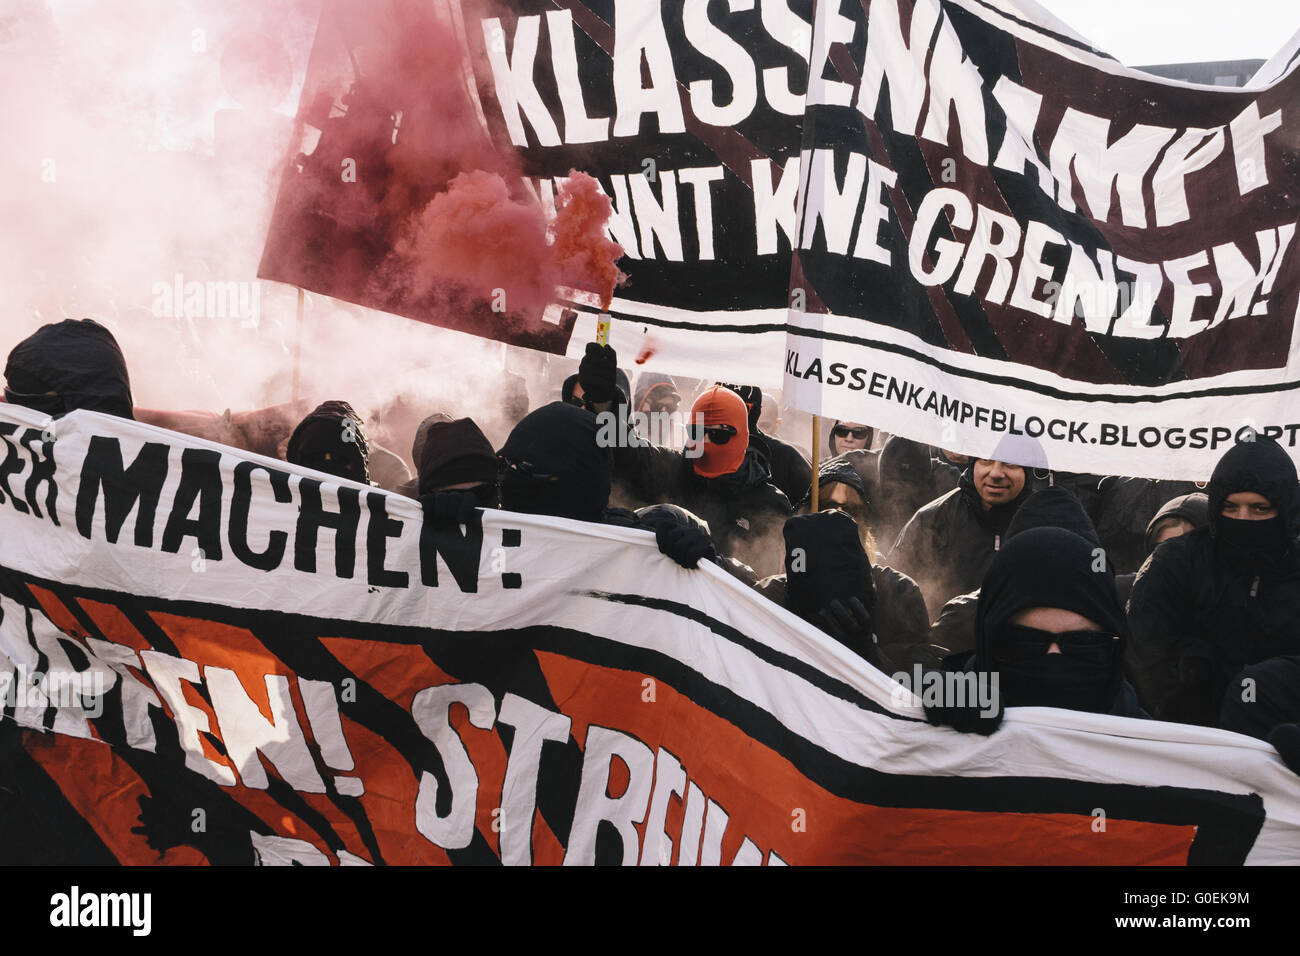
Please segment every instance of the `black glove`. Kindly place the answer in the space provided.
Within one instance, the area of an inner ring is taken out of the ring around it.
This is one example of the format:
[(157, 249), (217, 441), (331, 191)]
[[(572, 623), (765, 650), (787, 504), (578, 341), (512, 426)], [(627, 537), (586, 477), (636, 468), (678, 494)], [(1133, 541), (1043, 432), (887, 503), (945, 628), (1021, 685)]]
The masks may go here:
[(1300, 776), (1300, 724), (1292, 723), (1286, 723), (1274, 727), (1267, 740), (1277, 751), (1288, 768)]
[(838, 599), (832, 600), (828, 606), (819, 612), (818, 624), (822, 630), (864, 658), (875, 667), (883, 670), (871, 614), (859, 597), (855, 596), (845, 601)]
[[(999, 728), (1004, 715), (1000, 694), (995, 697), (993, 704), (994, 714), (985, 715), (978, 702), (969, 702), (960, 707), (954, 704), (924, 705), (927, 722), (937, 726), (948, 726), (960, 732), (977, 734), (988, 736)], [(923, 688), (913, 688), (914, 693), (921, 697)]]
[(659, 550), (684, 568), (697, 568), (699, 559), (712, 559), (717, 557), (716, 550), (709, 534), (697, 528), (682, 524), (665, 524), (654, 529)]
[(598, 404), (613, 401), (616, 395), (617, 383), (617, 354), (612, 347), (590, 342), (586, 346), (586, 351), (579, 367), (579, 383), (583, 390), (585, 400), (590, 404)]
[(476, 496), (470, 491), (454, 491), (439, 491), (420, 496), (420, 500), (425, 520), (436, 526), (465, 525), (470, 521), (479, 502)]

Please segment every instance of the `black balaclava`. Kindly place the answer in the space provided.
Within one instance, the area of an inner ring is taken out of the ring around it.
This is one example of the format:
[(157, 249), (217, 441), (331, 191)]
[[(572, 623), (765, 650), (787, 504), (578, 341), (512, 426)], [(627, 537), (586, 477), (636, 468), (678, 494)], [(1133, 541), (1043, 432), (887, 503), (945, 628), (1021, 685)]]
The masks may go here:
[[(92, 319), (66, 320), (43, 326), (11, 350), (5, 369), (7, 401), (56, 416), (82, 408), (133, 420), (133, 401), (125, 358), (112, 333)], [(45, 395), (52, 390), (57, 395)]]
[(612, 487), (613, 449), (600, 447), (597, 442), (599, 427), (596, 416), (585, 409), (560, 402), (554, 402), (531, 412), (512, 431), (499, 455), (503, 465), (501, 500), (504, 510), (598, 522), (602, 519)]
[(290, 463), (365, 484), (369, 483), (369, 449), (362, 420), (346, 401), (328, 401), (320, 405), (302, 420), (290, 436), (285, 459)]
[(1071, 531), (1089, 541), (1096, 547), (1100, 541), (1097, 531), (1082, 504), (1074, 494), (1062, 487), (1053, 486), (1033, 493), (1023, 500), (1007, 527), (1005, 536), (1008, 540), (1015, 535), (1036, 527), (1055, 527)]
[[(976, 618), (976, 670), (999, 672), (999, 691), (1005, 706), (1052, 706), (1084, 711), (1107, 712), (1113, 705), (1122, 685), (1127, 626), (1109, 562), (1098, 561), (1095, 543), (1062, 528), (1038, 527), (1020, 532), (1006, 542), (996, 556), (982, 584)], [(1097, 655), (1044, 654), (1021, 660), (1006, 660), (1004, 653), (1016, 636), (1011, 620), (1020, 611), (1038, 607), (1070, 610), (1096, 623), (1106, 636), (1119, 638), (1103, 642)]]
[(419, 478), (419, 491), (421, 495), (428, 494), (451, 485), (474, 481), (490, 488), (491, 507), (495, 507), (498, 470), (498, 458), (491, 444), (473, 420), (466, 418), (453, 421), (431, 423), (425, 430), (424, 440), (420, 447), (421, 457), (416, 461)]
[(860, 539), (856, 521), (838, 509), (788, 518), (783, 530), (786, 547), (785, 561), (787, 602), (790, 610), (806, 620), (816, 623), (817, 615), (834, 600), (844, 601), (858, 596), (870, 611), (873, 593), (870, 562)]
[[(1209, 503), (1209, 526), (1221, 556), (1232, 563), (1252, 567), (1273, 562), (1285, 555), (1300, 530), (1300, 497), (1297, 493), (1297, 471), (1289, 456), (1273, 439), (1257, 434), (1254, 441), (1240, 442), (1226, 452), (1216, 466), (1207, 488)], [(1274, 518), (1256, 521), (1222, 517), (1221, 511), (1227, 496), (1243, 492), (1252, 492), (1264, 496), (1279, 512)]]
[[(620, 368), (615, 368), (616, 393), (613, 400), (616, 404), (627, 404), (627, 397), (630, 393), (630, 381), (624, 371)], [(570, 404), (574, 403), (573, 397), (576, 388), (579, 383), (579, 373), (575, 372), (566, 378), (562, 384), (561, 395), (561, 401)]]
[(416, 467), (416, 471), (419, 472), (419, 464), (424, 454), (424, 447), (427, 440), (429, 429), (436, 423), (445, 423), (453, 420), (450, 416), (444, 413), (434, 413), (421, 421), (417, 427), (412, 445), (412, 461)]

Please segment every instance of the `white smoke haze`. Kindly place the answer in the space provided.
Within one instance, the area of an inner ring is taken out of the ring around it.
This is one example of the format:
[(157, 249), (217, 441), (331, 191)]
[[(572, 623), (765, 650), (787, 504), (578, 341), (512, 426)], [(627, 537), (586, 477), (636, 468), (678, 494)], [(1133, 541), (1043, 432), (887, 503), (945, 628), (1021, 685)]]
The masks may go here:
[[(43, 323), (91, 316), (113, 330), (126, 356), (138, 408), (238, 413), (291, 400), (295, 348), (301, 348), (300, 397), (313, 404), (327, 399), (348, 400), (366, 419), (375, 439), (408, 460), (414, 424), (432, 412), (474, 417), (498, 448), (521, 411), (519, 391), (506, 387), (509, 372), (524, 378), (529, 409), (558, 397), (559, 384), (577, 363), (480, 339), (308, 293), (300, 345), (295, 288), (255, 278), (281, 171), (301, 144), (295, 118), (321, 9), (321, 0), (11, 0), (0, 17), (0, 183), (0, 286), (7, 292), (0, 316), (0, 358)], [(781, 432), (808, 451), (808, 417), (788, 414)], [(638, 369), (626, 354), (621, 363), (636, 381)], [(695, 396), (683, 394), (683, 412)]]
[[(255, 278), (282, 167), (296, 145), (294, 117), (321, 7), (320, 0), (15, 0), (0, 17), (0, 125), (6, 133), (0, 147), (0, 284), (6, 293), (0, 324), (0, 355), (46, 322), (89, 316), (111, 328), (126, 354), (137, 407), (167, 410), (242, 411), (290, 400), (298, 293), (291, 287)], [(301, 396), (309, 401), (342, 398), (371, 418), (394, 396), (404, 393), (422, 416), (437, 411), (474, 417), (499, 443), (504, 346), (308, 293), (301, 342)], [(531, 378), (530, 404), (549, 399), (538, 378), (546, 357), (511, 348), (509, 366)], [(408, 458), (410, 435), (380, 438)]]

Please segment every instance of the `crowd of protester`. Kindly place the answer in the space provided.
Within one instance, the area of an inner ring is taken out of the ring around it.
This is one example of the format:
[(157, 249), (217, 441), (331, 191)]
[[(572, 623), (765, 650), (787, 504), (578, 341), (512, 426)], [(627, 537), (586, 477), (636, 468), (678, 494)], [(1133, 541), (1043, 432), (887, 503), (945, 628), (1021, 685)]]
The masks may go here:
[[(763, 595), (829, 634), (888, 675), (923, 668), (998, 676), (998, 707), (944, 700), (926, 707), (930, 722), (985, 735), (998, 730), (1004, 706), (1044, 706), (1225, 728), (1271, 741), (1291, 768), (1300, 771), (1300, 487), (1290, 456), (1262, 434), (1225, 452), (1207, 484), (1053, 472), (1036, 442), (1004, 440), (987, 459), (972, 459), (846, 420), (831, 423), (815, 480), (807, 452), (779, 436), (781, 410), (773, 397), (752, 386), (687, 382), (644, 370), (633, 389), (612, 348), (590, 344), (578, 370), (535, 407), (515, 394), (516, 422), (499, 450), (474, 420), (427, 408), (412, 433), (409, 457), (376, 444), (351, 404), (328, 400), (301, 418), (287, 436), (249, 428), (247, 447), (347, 480), (375, 485), (420, 500), (427, 522), (462, 522), (473, 508), (492, 508), (652, 530), (662, 553), (686, 568), (714, 561)], [(110, 331), (89, 319), (45, 326), (11, 350), (5, 369), (5, 400), (56, 416), (81, 408), (135, 418), (126, 362)], [(646, 417), (657, 414), (684, 423), (677, 444), (655, 444)]]

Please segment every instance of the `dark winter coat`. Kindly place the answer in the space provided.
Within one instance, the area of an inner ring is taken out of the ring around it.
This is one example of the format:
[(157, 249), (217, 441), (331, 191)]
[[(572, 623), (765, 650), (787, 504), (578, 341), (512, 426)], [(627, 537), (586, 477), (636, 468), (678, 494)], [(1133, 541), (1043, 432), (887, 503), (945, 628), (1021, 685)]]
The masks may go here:
[(872, 504), (875, 515), (875, 530), (887, 546), (897, 540), (899, 532), (917, 510), (956, 487), (956, 476), (948, 480), (932, 457), (930, 446), (894, 434), (886, 442), (877, 459), (879, 501)]
[[(1201, 492), (1178, 496), (1166, 503), (1148, 523), (1145, 536), (1146, 555), (1150, 555), (1156, 546), (1154, 538), (1159, 525), (1167, 518), (1180, 518), (1189, 522), (1195, 528), (1205, 527), (1208, 522), (1208, 496)], [(1116, 580), (1121, 599), (1127, 605), (1136, 576), (1136, 572), (1117, 574)]]
[(773, 436), (769, 436), (755, 430), (751, 432), (750, 443), (766, 460), (770, 471), (770, 481), (793, 503), (801, 501), (809, 493), (812, 473), (810, 463), (796, 447), (791, 444)]
[(1175, 497), (1197, 491), (1193, 482), (1109, 477), (1100, 482), (1098, 500), (1092, 515), (1103, 545), (1118, 574), (1133, 571), (1141, 566), (1147, 555), (1146, 537), (1150, 522), (1165, 503)]
[(792, 511), (788, 497), (771, 482), (767, 462), (755, 448), (748, 448), (741, 466), (733, 473), (716, 478), (703, 478), (694, 471), (693, 461), (680, 452), (629, 439), (615, 454), (615, 479), (632, 498), (647, 503), (671, 502), (687, 509), (707, 522), (719, 554), (743, 561), (761, 574), (776, 570), (780, 556), (779, 530)]
[(967, 467), (956, 489), (922, 507), (903, 528), (893, 549), (886, 557), (888, 564), (916, 579), (924, 592), (928, 606), (940, 608), (951, 598), (978, 588), (1018, 507), (1033, 491), (1028, 473), (1024, 489), (1014, 501), (985, 510), (974, 485), (971, 469)]
[[(1300, 530), (1300, 498), (1295, 467), (1277, 443), (1262, 438), (1234, 446), (1219, 463), (1209, 485), (1209, 526), (1163, 543), (1148, 558), (1136, 577), (1128, 607), (1130, 628), (1129, 669), (1145, 708), (1159, 719), (1216, 726), (1224, 693), (1244, 667), (1272, 658), (1300, 653), (1300, 548), (1295, 539)], [(1264, 495), (1279, 511), (1277, 531), (1281, 553), (1272, 557), (1235, 549), (1224, 538), (1223, 502), (1228, 495), (1247, 491)]]

